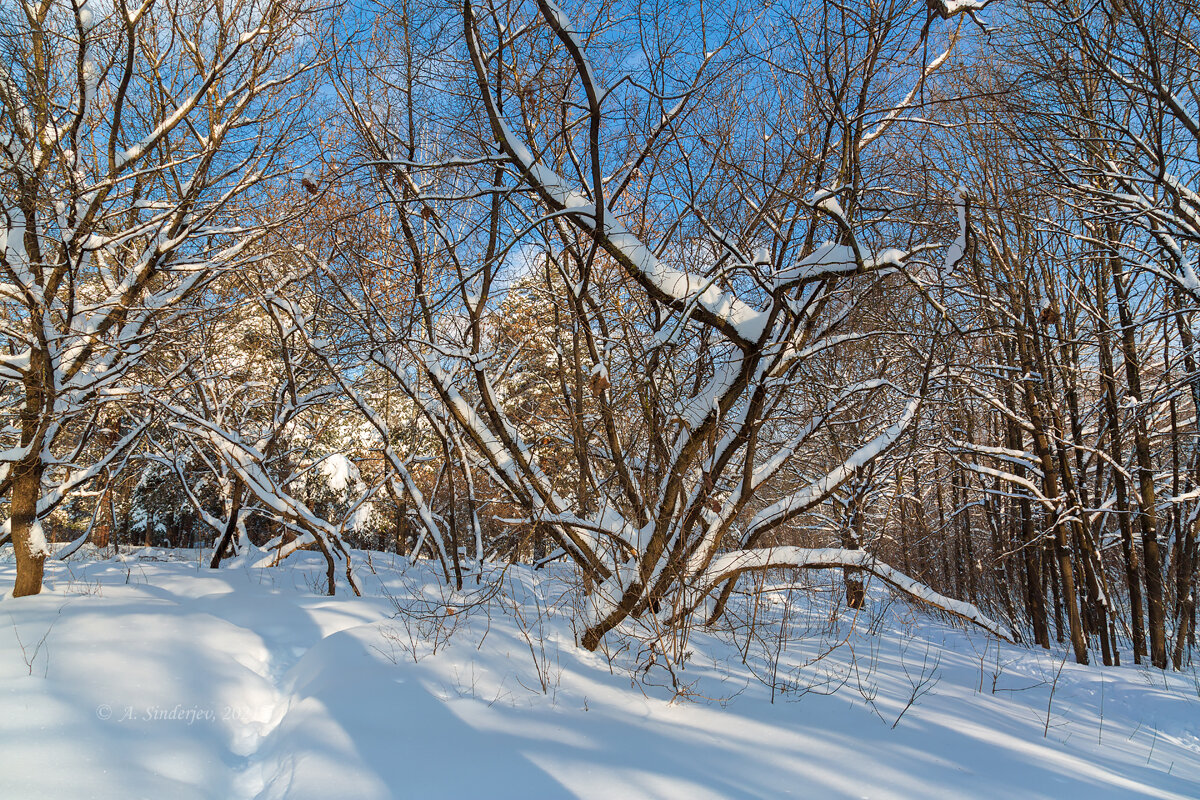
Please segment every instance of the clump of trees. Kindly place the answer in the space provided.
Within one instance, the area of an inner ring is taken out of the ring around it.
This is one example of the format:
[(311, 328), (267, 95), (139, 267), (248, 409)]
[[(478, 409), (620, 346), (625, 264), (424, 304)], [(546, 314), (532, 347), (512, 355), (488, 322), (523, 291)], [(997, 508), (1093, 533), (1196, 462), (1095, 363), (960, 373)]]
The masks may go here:
[(86, 5), (42, 2), (0, 19), (12, 65), (0, 73), (0, 187), (3, 199), (3, 485), (21, 595), (38, 591), (43, 558), (121, 541), (213, 546), (212, 567), (231, 557), (271, 564), (304, 547), (326, 555), (330, 593), (341, 581), (356, 592), (352, 548), (387, 549), (434, 561), (459, 590), (490, 560), (571, 561), (587, 595), (581, 643), (591, 649), (629, 617), (717, 621), (743, 575), (778, 570), (841, 570), (848, 607), (862, 607), (870, 579), (1001, 635), (1042, 646), (1069, 641), (1076, 657), (1183, 667), (1195, 646), (1200, 387), (1193, 331), (1200, 210), (1199, 10), (1188, 4), (1105, 0), (1087, 9), (1037, 2), (717, 3), (686, 11), (634, 3), (407, 3), (331, 11), (280, 2), (204, 6), (201, 16), (158, 2), (96, 21)]

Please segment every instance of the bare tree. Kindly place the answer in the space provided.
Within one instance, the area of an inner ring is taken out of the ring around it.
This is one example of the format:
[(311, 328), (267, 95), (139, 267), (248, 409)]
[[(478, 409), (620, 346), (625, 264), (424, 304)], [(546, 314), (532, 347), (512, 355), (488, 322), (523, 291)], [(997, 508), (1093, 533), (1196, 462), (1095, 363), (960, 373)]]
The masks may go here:
[(86, 448), (102, 430), (102, 408), (126, 392), (132, 370), (152, 354), (159, 330), (220, 273), (252, 263), (249, 247), (264, 231), (241, 214), (259, 186), (289, 165), (279, 159), (300, 127), (302, 79), (316, 63), (310, 35), (319, 20), (305, 3), (288, 0), (188, 3), (166, 0), (138, 5), (17, 0), (0, 21), (0, 268), (3, 275), (0, 327), (7, 351), (1, 368), (6, 416), (0, 485), (11, 498), (9, 521), (17, 559), (16, 595), (37, 594), (48, 549), (39, 522), (71, 492), (98, 477), (147, 428), (149, 413), (126, 404), (121, 436), (88, 460)]
[[(865, 152), (910, 118), (926, 81), (949, 56), (956, 36), (934, 34), (924, 5), (897, 3), (862, 16), (830, 3), (816, 6), (832, 36), (818, 41), (838, 75), (788, 75), (786, 51), (758, 50), (741, 9), (727, 8), (669, 36), (646, 21), (646, 53), (625, 53), (601, 31), (578, 29), (557, 6), (545, 1), (532, 8), (461, 10), (467, 74), (454, 73), (456, 52), (437, 68), (401, 56), (399, 70), (375, 74), (401, 105), (383, 104), (368, 82), (342, 88), (381, 201), (390, 208), (407, 269), (420, 283), (415, 316), (398, 318), (375, 302), (358, 277), (327, 264), (314, 265), (352, 321), (363, 365), (384, 370), (443, 440), (447, 464), (465, 477), (473, 516), (484, 483), (579, 567), (590, 590), (590, 616), (581, 642), (590, 649), (626, 617), (651, 612), (678, 620), (745, 572), (782, 568), (844, 568), (872, 573), (911, 595), (1008, 637), (1008, 632), (972, 606), (939, 595), (860, 549), (764, 546), (901, 440), (916, 422), (928, 381), (924, 369), (905, 383), (876, 361), (837, 359), (849, 342), (869, 340), (881, 332), (862, 325), (864, 305), (890, 289), (928, 298), (929, 283), (963, 257), (964, 198), (958, 240), (939, 258), (939, 244), (917, 241), (902, 248), (872, 247), (895, 220), (861, 222), (876, 200)], [(539, 346), (551, 403), (509, 403), (515, 364), (527, 364), (532, 345), (501, 332), (506, 287), (514, 270), (525, 270), (547, 308)], [(840, 420), (871, 408), (871, 425), (835, 462), (816, 454)], [(470, 102), (448, 117), (421, 106), (419, 87), (435, 79)], [(701, 111), (724, 93), (751, 124), (731, 127), (728, 114)], [(385, 423), (347, 378), (341, 387), (377, 427)], [(591, 55), (606, 50), (606, 64), (646, 64), (644, 70), (596, 69)], [(806, 16), (754, 20), (801, 32)], [(399, 482), (424, 516), (428, 501), (406, 477)], [(394, 452), (389, 465), (401, 479), (409, 472), (403, 456)], [(924, 368), (929, 363), (918, 341), (904, 351)], [(786, 118), (768, 100), (783, 93)], [(900, 71), (912, 77), (906, 88), (891, 80)], [(927, 60), (923, 42), (941, 47)]]

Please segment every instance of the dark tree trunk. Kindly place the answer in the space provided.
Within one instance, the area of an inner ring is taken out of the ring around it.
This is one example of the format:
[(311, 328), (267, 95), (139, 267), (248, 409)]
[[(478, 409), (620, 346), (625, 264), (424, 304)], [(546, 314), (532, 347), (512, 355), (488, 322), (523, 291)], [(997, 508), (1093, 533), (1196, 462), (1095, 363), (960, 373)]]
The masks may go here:
[[(1156, 667), (1167, 668), (1163, 577), (1156, 508), (1156, 491), (1154, 483), (1154, 468), (1148, 430), (1144, 415), (1135, 412), (1133, 429), (1139, 488), (1138, 502), (1140, 527), (1143, 549), (1143, 565), (1148, 606), (1148, 627), (1151, 662)], [(1121, 273), (1114, 268), (1111, 276), (1116, 296), (1121, 330), (1121, 344), (1129, 392), (1137, 401), (1141, 402), (1140, 362), (1127, 291)]]
[(219, 567), (221, 560), (225, 557), (233, 542), (237, 529), (242, 504), (243, 486), (241, 480), (235, 480), (231, 502), (231, 509), (229, 518), (221, 537), (216, 546), (210, 564), (210, 568), (215, 569)]
[(17, 463), (12, 489), (11, 510), (11, 533), (16, 562), (16, 575), (13, 592), (14, 597), (35, 595), (41, 592), (46, 554), (40, 546), (40, 542), (34, 540), (33, 530), (37, 520), (37, 508), (40, 497), (43, 465), (36, 455)]

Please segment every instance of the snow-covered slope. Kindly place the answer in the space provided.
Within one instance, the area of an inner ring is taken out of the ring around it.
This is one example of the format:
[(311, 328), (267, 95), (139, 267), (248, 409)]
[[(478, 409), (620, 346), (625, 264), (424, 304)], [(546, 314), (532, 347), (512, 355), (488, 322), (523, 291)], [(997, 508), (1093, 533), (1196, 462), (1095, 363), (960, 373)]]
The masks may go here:
[[(694, 631), (686, 666), (672, 678), (662, 651), (644, 673), (644, 638), (613, 635), (608, 656), (573, 647), (569, 584), (551, 574), (511, 570), (491, 597), (465, 609), (422, 568), (377, 553), (360, 571), (366, 598), (319, 596), (320, 566), (302, 557), (278, 569), (204, 569), (195, 551), (145, 551), (120, 558), (53, 565), (42, 596), (0, 600), (0, 798), (184, 798), (592, 797), (847, 797), (1194, 798), (1200, 796), (1200, 687), (1194, 674), (1170, 675), (1138, 667), (1080, 668), (1054, 653), (1002, 646), (872, 594), (869, 609), (852, 628), (849, 617), (805, 593), (779, 594), (753, 612), (761, 619), (789, 614), (786, 640), (770, 625), (747, 648), (744, 633)], [(12, 564), (0, 564), (0, 582), (12, 583)], [(847, 643), (817, 661), (842, 636)]]

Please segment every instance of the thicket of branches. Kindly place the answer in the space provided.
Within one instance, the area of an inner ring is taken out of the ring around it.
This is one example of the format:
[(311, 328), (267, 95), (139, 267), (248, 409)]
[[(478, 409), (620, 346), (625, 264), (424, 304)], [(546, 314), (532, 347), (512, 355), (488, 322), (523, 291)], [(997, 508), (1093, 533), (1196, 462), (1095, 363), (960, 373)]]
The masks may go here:
[(1200, 302), (1200, 6), (1191, 2), (1104, 0), (1090, 4), (960, 0), (751, 4), (421, 2), (330, 8), (283, 0), (211, 3), (0, 0), (0, 427), (4, 533), (17, 553), (17, 595), (38, 592), (45, 558), (68, 558), (87, 542), (212, 547), (211, 562), (276, 563), (302, 547), (322, 552), (330, 590), (355, 590), (355, 547), (433, 559), (455, 588), (480, 578), (485, 561), (572, 562), (587, 596), (580, 643), (592, 649), (628, 617), (656, 616), (666, 627), (719, 618), (743, 575), (774, 570), (840, 570), (847, 606), (862, 607), (870, 580), (1004, 636), (1042, 646), (1069, 641), (1076, 658), (1182, 667), (1195, 648), (1200, 384), (1193, 324)]

